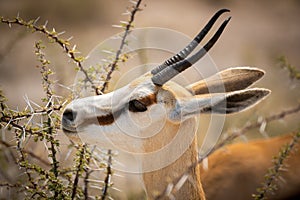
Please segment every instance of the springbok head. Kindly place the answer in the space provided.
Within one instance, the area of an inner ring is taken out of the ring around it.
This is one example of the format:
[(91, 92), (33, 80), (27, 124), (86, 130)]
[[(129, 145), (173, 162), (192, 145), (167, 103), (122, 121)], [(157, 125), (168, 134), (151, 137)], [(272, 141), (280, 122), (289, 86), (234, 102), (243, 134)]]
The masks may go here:
[[(78, 136), (83, 140), (89, 143), (96, 144), (102, 140), (99, 134), (104, 133), (116, 144), (121, 145), (129, 141), (123, 137), (130, 137), (149, 138), (160, 132), (167, 134), (185, 121), (192, 119), (201, 113), (210, 113), (227, 114), (241, 111), (258, 102), (271, 92), (266, 89), (254, 88), (246, 89), (251, 85), (258, 80), (264, 75), (263, 71), (257, 68), (243, 67), (230, 68), (220, 72), (204, 80), (197, 82), (186, 87), (183, 87), (169, 80), (190, 67), (206, 54), (219, 38), (230, 19), (226, 19), (221, 25), (217, 31), (207, 43), (193, 55), (189, 56), (208, 32), (221, 14), (230, 10), (222, 9), (216, 13), (194, 39), (180, 52), (152, 70), (136, 79), (127, 85), (119, 89), (107, 94), (97, 96), (93, 96), (75, 100), (66, 106), (62, 118), (62, 127), (65, 133), (70, 136)], [(164, 138), (171, 137), (164, 134)]]

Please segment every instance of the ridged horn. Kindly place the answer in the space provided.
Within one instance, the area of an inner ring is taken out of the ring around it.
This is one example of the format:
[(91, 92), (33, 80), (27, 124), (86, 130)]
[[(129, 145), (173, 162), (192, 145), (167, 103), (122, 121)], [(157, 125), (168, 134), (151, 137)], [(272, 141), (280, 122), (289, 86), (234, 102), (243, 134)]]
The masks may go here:
[(217, 12), (214, 15), (205, 26), (195, 37), (185, 48), (178, 53), (167, 60), (162, 64), (153, 69), (151, 72), (154, 76), (156, 74), (168, 66), (169, 66), (177, 62), (186, 58), (199, 44), (209, 31), (217, 20), (222, 14), (226, 12), (230, 12), (230, 10), (226, 9), (222, 9)]
[(211, 39), (206, 43), (204, 47), (203, 47), (199, 50), (193, 55), (187, 58), (174, 63), (166, 67), (160, 71), (155, 74), (152, 78), (152, 82), (157, 86), (161, 86), (168, 81), (177, 75), (191, 66), (204, 56), (211, 48), (216, 42), (219, 38), (229, 21), (230, 21), (231, 17), (229, 17), (229, 18), (225, 20)]

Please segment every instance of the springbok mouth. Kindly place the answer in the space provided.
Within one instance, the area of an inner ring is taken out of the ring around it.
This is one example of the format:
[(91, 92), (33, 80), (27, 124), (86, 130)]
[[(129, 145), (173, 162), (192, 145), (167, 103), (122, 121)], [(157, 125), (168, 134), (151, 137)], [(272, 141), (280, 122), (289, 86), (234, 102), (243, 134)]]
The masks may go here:
[(62, 126), (62, 129), (65, 134), (73, 134), (78, 133), (77, 129), (73, 127), (68, 127)]

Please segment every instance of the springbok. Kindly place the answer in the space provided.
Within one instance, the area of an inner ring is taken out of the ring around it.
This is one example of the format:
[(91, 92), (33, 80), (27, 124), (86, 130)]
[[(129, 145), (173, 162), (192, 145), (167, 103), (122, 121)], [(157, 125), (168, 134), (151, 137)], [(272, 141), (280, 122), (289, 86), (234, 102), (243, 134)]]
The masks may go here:
[[(242, 111), (260, 101), (270, 93), (269, 89), (255, 88), (247, 88), (261, 78), (265, 74), (261, 69), (246, 67), (229, 68), (214, 75), (205, 80), (200, 81), (184, 87), (170, 80), (174, 77), (194, 64), (213, 46), (220, 36), (230, 19), (226, 19), (208, 42), (193, 55), (188, 56), (197, 46), (211, 28), (221, 14), (230, 10), (222, 9), (216, 13), (194, 39), (180, 52), (149, 72), (141, 76), (122, 88), (103, 95), (83, 98), (72, 101), (65, 109), (62, 118), (62, 128), (67, 135), (75, 140), (79, 138), (86, 143), (100, 145), (103, 141), (103, 135), (116, 145), (132, 148), (134, 152), (142, 153), (146, 156), (161, 149), (166, 149), (165, 153), (150, 157), (150, 160), (142, 157), (140, 162), (144, 185), (148, 198), (153, 200), (159, 194), (163, 193), (170, 182), (174, 181), (186, 172), (187, 168), (198, 160), (196, 134), (198, 117), (200, 113), (207, 113), (228, 114)], [(171, 195), (177, 199), (206, 199), (200, 181), (200, 170), (198, 166), (190, 170), (189, 176), (176, 193)], [(155, 164), (168, 163), (168, 165), (156, 168)], [(179, 142), (174, 145), (169, 145), (174, 140), (180, 138)], [(179, 157), (172, 158), (172, 156), (179, 153)]]
[[(252, 195), (257, 193), (256, 189), (261, 188), (264, 181), (264, 176), (273, 165), (272, 160), (274, 156), (277, 156), (280, 150), (284, 145), (288, 145), (292, 140), (294, 136), (293, 134), (288, 134), (268, 139), (261, 139), (245, 143), (240, 143), (229, 145), (222, 149), (218, 150), (208, 157), (208, 166), (200, 168), (201, 175), (201, 179), (205, 193), (207, 199), (212, 200), (230, 199), (241, 200), (253, 200)], [(300, 154), (299, 145), (294, 149), (284, 163), (284, 168), (280, 172), (280, 178), (276, 181), (277, 189), (273, 194), (267, 193), (267, 198), (272, 200), (295, 199), (293, 200), (300, 199)]]

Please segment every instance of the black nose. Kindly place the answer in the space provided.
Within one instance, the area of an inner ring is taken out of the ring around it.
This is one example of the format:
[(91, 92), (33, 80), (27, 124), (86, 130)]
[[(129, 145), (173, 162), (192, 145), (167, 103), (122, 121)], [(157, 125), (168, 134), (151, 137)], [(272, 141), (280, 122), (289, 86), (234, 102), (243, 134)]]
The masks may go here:
[(66, 120), (72, 122), (75, 120), (77, 114), (76, 111), (72, 111), (71, 109), (66, 109), (63, 114), (63, 120)]

